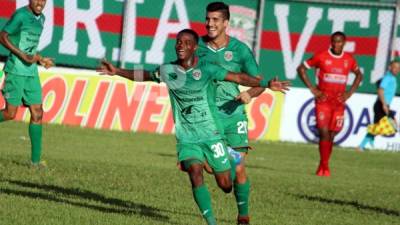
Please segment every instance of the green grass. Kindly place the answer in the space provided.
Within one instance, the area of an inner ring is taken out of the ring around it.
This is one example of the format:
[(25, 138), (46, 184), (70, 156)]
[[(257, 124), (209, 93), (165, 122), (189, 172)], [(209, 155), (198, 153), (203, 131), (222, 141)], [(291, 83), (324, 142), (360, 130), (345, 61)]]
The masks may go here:
[[(29, 167), (30, 146), (27, 134), (27, 125), (23, 123), (9, 122), (0, 124), (0, 225), (35, 225), (82, 224), (149, 225), (168, 224), (191, 225), (204, 224), (192, 197), (188, 176), (176, 169), (175, 142), (174, 136), (103, 131), (50, 125), (44, 127), (44, 157), (49, 167), (44, 170), (36, 170)], [(255, 150), (251, 152), (247, 162), (249, 175), (252, 181), (251, 216), (253, 225), (285, 225), (356, 224), (369, 225), (400, 224), (400, 154), (388, 152), (371, 152), (359, 153), (343, 149), (335, 149), (332, 160), (332, 178), (320, 178), (313, 174), (317, 166), (318, 156), (315, 145), (283, 143), (253, 143)], [(236, 210), (233, 195), (227, 195), (217, 188), (213, 178), (208, 175), (206, 181), (212, 194), (214, 210), (220, 225), (235, 224)]]

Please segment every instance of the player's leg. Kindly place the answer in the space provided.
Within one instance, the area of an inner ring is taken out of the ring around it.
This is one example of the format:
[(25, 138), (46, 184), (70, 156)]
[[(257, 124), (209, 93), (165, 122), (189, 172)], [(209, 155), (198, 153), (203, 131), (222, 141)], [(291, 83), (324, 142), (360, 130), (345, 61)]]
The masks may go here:
[(318, 103), (316, 103), (316, 116), (317, 126), (319, 134), (319, 146), (320, 162), (317, 170), (316, 173), (318, 176), (323, 176), (324, 172), (326, 169), (328, 161), (328, 157), (330, 149), (332, 144), (331, 139), (329, 128), (330, 123), (332, 115), (331, 110), (328, 104)]
[(177, 144), (178, 158), (179, 162), (181, 163), (181, 167), (183, 171), (187, 172), (191, 183), (192, 189), (192, 193), (195, 201), (201, 212), (203, 217), (207, 222), (208, 225), (216, 225), (216, 221), (213, 212), (211, 202), (211, 196), (206, 185), (205, 185), (203, 177), (203, 171), (205, 158), (204, 157), (201, 146), (197, 144), (184, 144), (180, 143), (182, 144)]
[(329, 128), (329, 144), (325, 162), (324, 163), (324, 176), (330, 176), (329, 162), (332, 154), (333, 148), (334, 139), (335, 137), (340, 131), (343, 127), (344, 123), (344, 117), (345, 105), (339, 106), (336, 105), (332, 110), (332, 114), (331, 121)]
[(245, 162), (246, 157), (250, 148), (248, 138), (248, 125), (246, 117), (241, 117), (234, 120), (232, 120), (230, 124), (224, 127), (225, 128), (226, 140), (229, 149), (231, 147), (235, 152), (240, 154), (240, 160), (237, 165), (235, 170), (236, 174), (236, 178), (234, 182), (233, 188), (237, 206), (238, 210), (238, 224), (249, 224), (250, 221), (249, 216), (249, 205), (250, 185), (250, 181), (248, 178), (246, 173)]
[(11, 74), (5, 76), (4, 84), (4, 88), (2, 89), (2, 93), (5, 99), (6, 104), (4, 109), (0, 110), (0, 122), (3, 122), (9, 120), (13, 120), (17, 114), (18, 106), (22, 104), (22, 97), (24, 82), (24, 77), (19, 76)]
[(29, 106), (30, 113), (31, 115), (29, 127), (29, 134), (31, 142), (31, 161), (33, 165), (44, 165), (44, 162), (41, 163), (42, 143), (42, 120), (43, 116), (42, 97), (42, 92), (40, 83), (39, 79), (36, 75), (35, 77), (28, 77), (26, 83), (25, 89), (23, 95), (23, 99), (25, 104)]

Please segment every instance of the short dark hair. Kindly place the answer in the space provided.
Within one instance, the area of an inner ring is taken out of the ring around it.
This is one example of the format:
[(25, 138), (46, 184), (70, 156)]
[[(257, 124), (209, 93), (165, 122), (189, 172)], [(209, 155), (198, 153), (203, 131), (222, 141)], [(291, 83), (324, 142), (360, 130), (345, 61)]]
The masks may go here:
[(222, 13), (225, 20), (230, 20), (230, 15), (229, 6), (223, 2), (213, 2), (209, 4), (208, 4), (206, 9), (208, 13), (209, 12), (215, 12), (217, 11)]
[(331, 36), (331, 40), (334, 36), (341, 36), (345, 39), (343, 40), (346, 40), (346, 36), (343, 32), (339, 31), (334, 32)]
[(180, 35), (184, 33), (192, 35), (197, 45), (199, 41), (199, 35), (194, 30), (190, 29), (184, 29), (180, 31), (179, 31), (177, 35), (179, 36)]

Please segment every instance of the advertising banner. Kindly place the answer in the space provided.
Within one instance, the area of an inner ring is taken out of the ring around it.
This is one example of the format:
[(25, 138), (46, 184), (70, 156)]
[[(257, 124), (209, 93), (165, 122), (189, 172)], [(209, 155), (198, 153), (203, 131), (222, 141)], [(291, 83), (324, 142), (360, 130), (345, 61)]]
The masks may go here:
[[(281, 140), (285, 141), (304, 142), (318, 142), (316, 125), (314, 100), (312, 95), (308, 89), (294, 88), (286, 95), (283, 109), (281, 129), (280, 130)], [(368, 94), (362, 94), (356, 93), (348, 100), (345, 113), (344, 126), (342, 130), (335, 138), (335, 143), (341, 146), (348, 147), (357, 147), (367, 132), (367, 126), (373, 122), (373, 105), (377, 97), (376, 95)], [(400, 134), (398, 131), (395, 135), (387, 137), (381, 136), (376, 137), (373, 148), (396, 151), (400, 151)], [(396, 97), (392, 102), (391, 107), (396, 113), (396, 119), (400, 122), (400, 98)]]
[[(101, 129), (140, 132), (147, 132), (169, 134), (174, 132), (174, 127), (171, 108), (167, 89), (165, 85), (148, 82), (134, 82), (115, 76), (102, 76), (91, 70), (58, 69), (40, 70), (40, 76), (43, 92), (44, 122), (49, 123), (69, 125)], [(249, 134), (251, 139), (274, 140), (279, 140), (280, 117), (282, 109), (283, 95), (267, 91), (247, 105), (249, 120)], [(20, 107), (15, 120), (29, 121), (30, 116), (28, 108)], [(0, 93), (0, 108), (4, 108), (4, 99)]]

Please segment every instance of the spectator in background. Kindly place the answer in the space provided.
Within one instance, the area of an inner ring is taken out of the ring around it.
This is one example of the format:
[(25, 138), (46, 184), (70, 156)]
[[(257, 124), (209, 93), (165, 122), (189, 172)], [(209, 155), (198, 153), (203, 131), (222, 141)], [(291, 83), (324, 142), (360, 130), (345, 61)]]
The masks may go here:
[[(400, 70), (400, 61), (392, 61), (389, 66), (389, 68), (381, 80), (379, 84), (377, 93), (378, 97), (373, 107), (374, 113), (374, 124), (378, 124), (384, 116), (394, 119), (395, 113), (394, 111), (390, 110), (390, 105), (395, 95), (397, 87), (396, 77)], [(374, 147), (374, 139), (377, 134), (384, 134), (382, 133), (376, 133), (368, 132), (361, 142), (357, 150), (359, 151), (363, 151), (369, 142)]]

